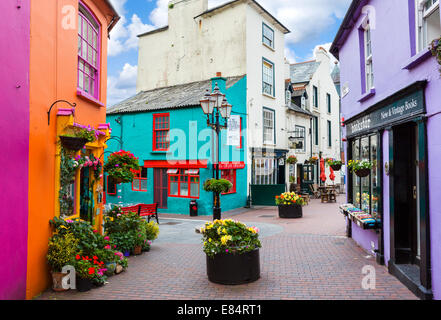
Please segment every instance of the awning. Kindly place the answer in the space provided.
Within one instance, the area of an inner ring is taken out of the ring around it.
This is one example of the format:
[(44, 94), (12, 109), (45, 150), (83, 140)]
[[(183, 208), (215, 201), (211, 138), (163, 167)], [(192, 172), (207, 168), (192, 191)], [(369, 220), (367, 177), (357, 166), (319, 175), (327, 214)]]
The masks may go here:
[(179, 169), (169, 169), (167, 172), (167, 174), (177, 174)]
[(185, 170), (184, 173), (186, 175), (199, 175), (199, 169), (188, 169), (190, 170)]
[(219, 164), (219, 168), (220, 170), (237, 169), (241, 169), (245, 168), (245, 163), (243, 162), (220, 162)]

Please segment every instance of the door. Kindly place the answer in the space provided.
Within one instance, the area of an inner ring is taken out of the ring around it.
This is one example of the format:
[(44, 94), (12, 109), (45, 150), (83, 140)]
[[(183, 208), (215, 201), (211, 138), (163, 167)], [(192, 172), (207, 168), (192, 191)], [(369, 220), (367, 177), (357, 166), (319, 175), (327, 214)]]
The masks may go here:
[(309, 165), (304, 165), (300, 166), (300, 181), (302, 192), (304, 192), (311, 193), (310, 186), (314, 184), (314, 174), (315, 166), (313, 165), (307, 164)]
[(166, 209), (167, 207), (168, 193), (168, 180), (167, 169), (161, 169), (163, 168), (159, 169), (154, 169), (154, 202), (158, 204), (158, 208)]
[(90, 167), (83, 167), (80, 172), (80, 218), (83, 220), (94, 224), (93, 217), (94, 219), (94, 204), (93, 191), (90, 184)]

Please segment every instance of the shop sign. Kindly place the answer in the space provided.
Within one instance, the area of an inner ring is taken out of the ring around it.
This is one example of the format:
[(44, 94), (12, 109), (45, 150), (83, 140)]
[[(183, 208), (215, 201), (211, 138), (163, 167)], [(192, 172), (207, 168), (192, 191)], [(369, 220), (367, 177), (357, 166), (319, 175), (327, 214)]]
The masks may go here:
[(408, 118), (415, 115), (420, 114), (425, 112), (424, 99), (424, 92), (421, 90), (404, 98), (398, 100), (384, 107), (374, 111), (357, 120), (351, 121), (346, 124), (347, 132), (347, 136), (351, 136), (385, 126), (386, 125)]
[(240, 128), (240, 116), (238, 115), (231, 115), (229, 119), (228, 119), (227, 140), (227, 145), (230, 146), (240, 146), (241, 135)]

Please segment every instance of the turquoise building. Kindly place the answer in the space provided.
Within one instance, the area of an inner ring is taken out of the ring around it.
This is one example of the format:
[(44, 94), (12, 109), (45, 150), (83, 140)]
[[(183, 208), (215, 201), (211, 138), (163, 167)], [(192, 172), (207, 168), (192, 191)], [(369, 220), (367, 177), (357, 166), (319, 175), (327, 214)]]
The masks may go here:
[(105, 191), (107, 204), (119, 204), (125, 206), (141, 203), (158, 203), (158, 212), (190, 215), (190, 201), (195, 200), (198, 207), (198, 215), (213, 215), (213, 193), (202, 190), (204, 182), (214, 176), (216, 149), (215, 131), (207, 126), (207, 118), (201, 109), (199, 101), (207, 91), (212, 92), (216, 83), (229, 102), (233, 106), (228, 130), (222, 130), (220, 137), (220, 161), (221, 177), (229, 180), (234, 184), (230, 193), (221, 195), (221, 204), (222, 212), (247, 206), (246, 123), (247, 76), (230, 77), (230, 78), (217, 77), (209, 80), (140, 92), (136, 95), (108, 109), (107, 119), (112, 129), (112, 137), (107, 143), (109, 148), (105, 152), (106, 159), (112, 152), (122, 150), (130, 151), (139, 158), (140, 168), (133, 183), (115, 185), (111, 178), (106, 177)]

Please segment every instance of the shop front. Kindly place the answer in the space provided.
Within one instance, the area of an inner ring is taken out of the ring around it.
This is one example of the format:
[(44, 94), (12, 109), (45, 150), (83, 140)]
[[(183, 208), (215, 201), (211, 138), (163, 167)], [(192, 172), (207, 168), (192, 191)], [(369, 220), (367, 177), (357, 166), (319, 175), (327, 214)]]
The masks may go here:
[(431, 298), (430, 283), (430, 235), (427, 163), (427, 143), (425, 93), (426, 82), (417, 82), (345, 122), (347, 141), (347, 160), (357, 160), (369, 162), (372, 166), (367, 176), (357, 176), (358, 173), (348, 172), (348, 204), (340, 206), (342, 213), (346, 215), (348, 236), (352, 237), (359, 245), (376, 257), (378, 263), (387, 264), (389, 271), (404, 283), (419, 296), (425, 298)]

